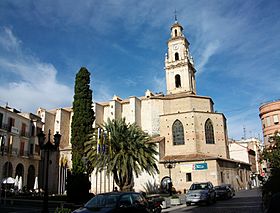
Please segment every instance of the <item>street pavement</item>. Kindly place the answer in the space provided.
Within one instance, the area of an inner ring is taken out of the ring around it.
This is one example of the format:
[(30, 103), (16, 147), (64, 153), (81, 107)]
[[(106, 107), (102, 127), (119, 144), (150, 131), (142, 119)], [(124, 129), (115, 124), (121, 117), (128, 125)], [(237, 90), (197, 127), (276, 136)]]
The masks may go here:
[(162, 212), (171, 212), (182, 213), (186, 212), (191, 213), (262, 213), (262, 205), (261, 194), (260, 189), (253, 189), (249, 190), (245, 190), (237, 192), (235, 197), (231, 198), (233, 199), (217, 201), (215, 204), (207, 206), (206, 205), (196, 206), (197, 205), (187, 207), (185, 204), (165, 209), (164, 208)]
[[(2, 202), (0, 202), (0, 213), (38, 213), (42, 212), (43, 204), (42, 200), (25, 200), (11, 199), (7, 199), (7, 200), (6, 204), (2, 199)], [(61, 206), (62, 206), (62, 202), (49, 201), (49, 208), (48, 208), (50, 213), (55, 212), (55, 210)]]
[[(235, 197), (231, 199), (227, 200), (217, 201), (215, 204), (207, 206), (203, 205), (201, 206), (188, 206), (188, 207), (184, 204), (161, 210), (164, 213), (171, 212), (182, 213), (186, 213), (184, 212), (191, 213), (262, 213), (262, 206), (261, 193), (259, 189), (253, 189), (251, 190), (245, 190), (237, 192)], [(10, 204), (6, 205), (0, 204), (0, 213), (30, 213), (41, 212), (42, 208), (42, 201), (32, 202), (29, 203), (26, 201), (23, 202), (25, 203), (19, 204), (14, 203), (13, 205)], [(61, 205), (59, 203), (55, 204), (56, 203), (50, 203), (49, 208), (50, 212), (55, 212), (56, 207)]]

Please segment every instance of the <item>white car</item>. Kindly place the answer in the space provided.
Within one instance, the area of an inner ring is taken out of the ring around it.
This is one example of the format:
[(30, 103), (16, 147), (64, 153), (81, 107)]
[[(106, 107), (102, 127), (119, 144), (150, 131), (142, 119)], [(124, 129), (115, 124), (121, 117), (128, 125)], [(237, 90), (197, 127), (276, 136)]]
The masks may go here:
[(193, 204), (199, 204), (203, 203), (208, 204), (217, 202), (216, 201), (216, 193), (212, 183), (210, 182), (202, 182), (200, 183), (193, 183), (190, 188), (186, 194), (186, 204), (187, 206)]

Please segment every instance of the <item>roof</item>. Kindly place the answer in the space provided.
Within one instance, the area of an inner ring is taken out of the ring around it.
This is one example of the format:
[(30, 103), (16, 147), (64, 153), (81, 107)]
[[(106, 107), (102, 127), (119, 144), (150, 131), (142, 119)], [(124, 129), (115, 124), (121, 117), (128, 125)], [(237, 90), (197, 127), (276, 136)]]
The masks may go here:
[(177, 22), (179, 21), (176, 21), (171, 27), (171, 29), (175, 27), (179, 27), (182, 28), (182, 31), (183, 29), (182, 25)]
[(216, 160), (227, 161), (229, 162), (241, 164), (251, 166), (251, 164), (245, 162), (232, 159), (224, 158), (216, 156), (207, 155), (202, 153), (193, 153), (195, 154), (181, 155), (170, 155), (164, 156), (164, 157), (160, 159), (159, 163), (163, 163), (166, 161), (174, 161), (179, 163), (180, 162), (188, 162), (202, 160)]
[[(213, 104), (213, 100), (208, 96), (202, 96), (186, 93), (188, 92), (180, 92), (182, 93), (170, 94), (165, 95), (161, 93), (159, 93), (149, 97), (143, 96), (138, 97), (132, 96), (141, 100), (154, 99), (166, 100), (170, 100), (174, 99), (190, 97), (191, 98), (198, 98), (209, 99)], [(102, 106), (108, 106), (110, 101), (107, 102), (96, 102), (94, 103)], [(116, 100), (117, 101), (120, 103), (124, 104), (125, 103), (129, 103), (129, 98), (126, 99)]]
[(157, 137), (153, 137), (149, 142), (146, 143), (159, 143), (164, 141), (165, 139), (165, 137), (163, 136), (155, 136)]

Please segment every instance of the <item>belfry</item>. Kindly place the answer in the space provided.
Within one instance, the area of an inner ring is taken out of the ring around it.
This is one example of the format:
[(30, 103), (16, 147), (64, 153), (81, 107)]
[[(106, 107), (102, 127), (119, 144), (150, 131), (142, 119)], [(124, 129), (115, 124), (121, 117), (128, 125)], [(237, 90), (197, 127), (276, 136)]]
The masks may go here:
[(193, 59), (189, 51), (189, 43), (183, 34), (183, 27), (176, 21), (171, 27), (171, 36), (167, 43), (168, 45), (168, 52), (165, 57), (165, 66), (166, 78), (167, 94), (173, 94), (182, 92), (186, 92), (190, 94), (196, 94), (195, 77), (195, 71)]

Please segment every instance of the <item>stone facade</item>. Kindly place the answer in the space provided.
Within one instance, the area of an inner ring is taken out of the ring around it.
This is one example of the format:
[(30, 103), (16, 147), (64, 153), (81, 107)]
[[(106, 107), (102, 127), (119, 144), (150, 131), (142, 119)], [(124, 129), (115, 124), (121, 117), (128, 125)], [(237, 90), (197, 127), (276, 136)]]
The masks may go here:
[(230, 140), (229, 142), (229, 146), (230, 158), (236, 160), (244, 162), (251, 164), (251, 174), (250, 178), (252, 182), (252, 186), (254, 187), (259, 186), (259, 182), (258, 175), (263, 175), (264, 170), (263, 169), (264, 165), (260, 163), (260, 151), (262, 150), (262, 146), (261, 141), (255, 138), (250, 138), (248, 139), (244, 139), (236, 141), (234, 140)]
[(274, 101), (266, 103), (261, 105), (259, 109), (260, 114), (259, 115), (262, 122), (262, 126), (264, 138), (264, 144), (267, 145), (268, 145), (269, 137), (274, 135), (276, 131), (280, 132), (280, 125), (279, 121), (280, 117), (280, 100), (276, 100), (278, 101)]
[(7, 107), (0, 107), (0, 135), (1, 143), (0, 166), (0, 180), (7, 177), (22, 177), (22, 186), (28, 189), (33, 189), (35, 181), (35, 177), (38, 177), (39, 173), (40, 150), (38, 142), (36, 135), (41, 130), (42, 124), (41, 119), (37, 116), (33, 114), (29, 113), (22, 113), (15, 109), (5, 106)]
[[(59, 148), (59, 152), (50, 152), (50, 159), (52, 163), (49, 166), (49, 192), (52, 193), (65, 194), (65, 188), (67, 173), (67, 169), (71, 167), (71, 145), (70, 141), (71, 137), (71, 124), (72, 112), (71, 108), (61, 108), (53, 110), (48, 111), (40, 107), (37, 111), (38, 116), (41, 118), (43, 123), (44, 123), (43, 128), (44, 133), (47, 134), (50, 129), (52, 135), (51, 137), (52, 139), (54, 134), (58, 131), (61, 135), (60, 145)], [(45, 169), (46, 167), (44, 159), (45, 159), (45, 154), (43, 151), (42, 155), (41, 170), (42, 175), (41, 176), (40, 182), (45, 183)]]

